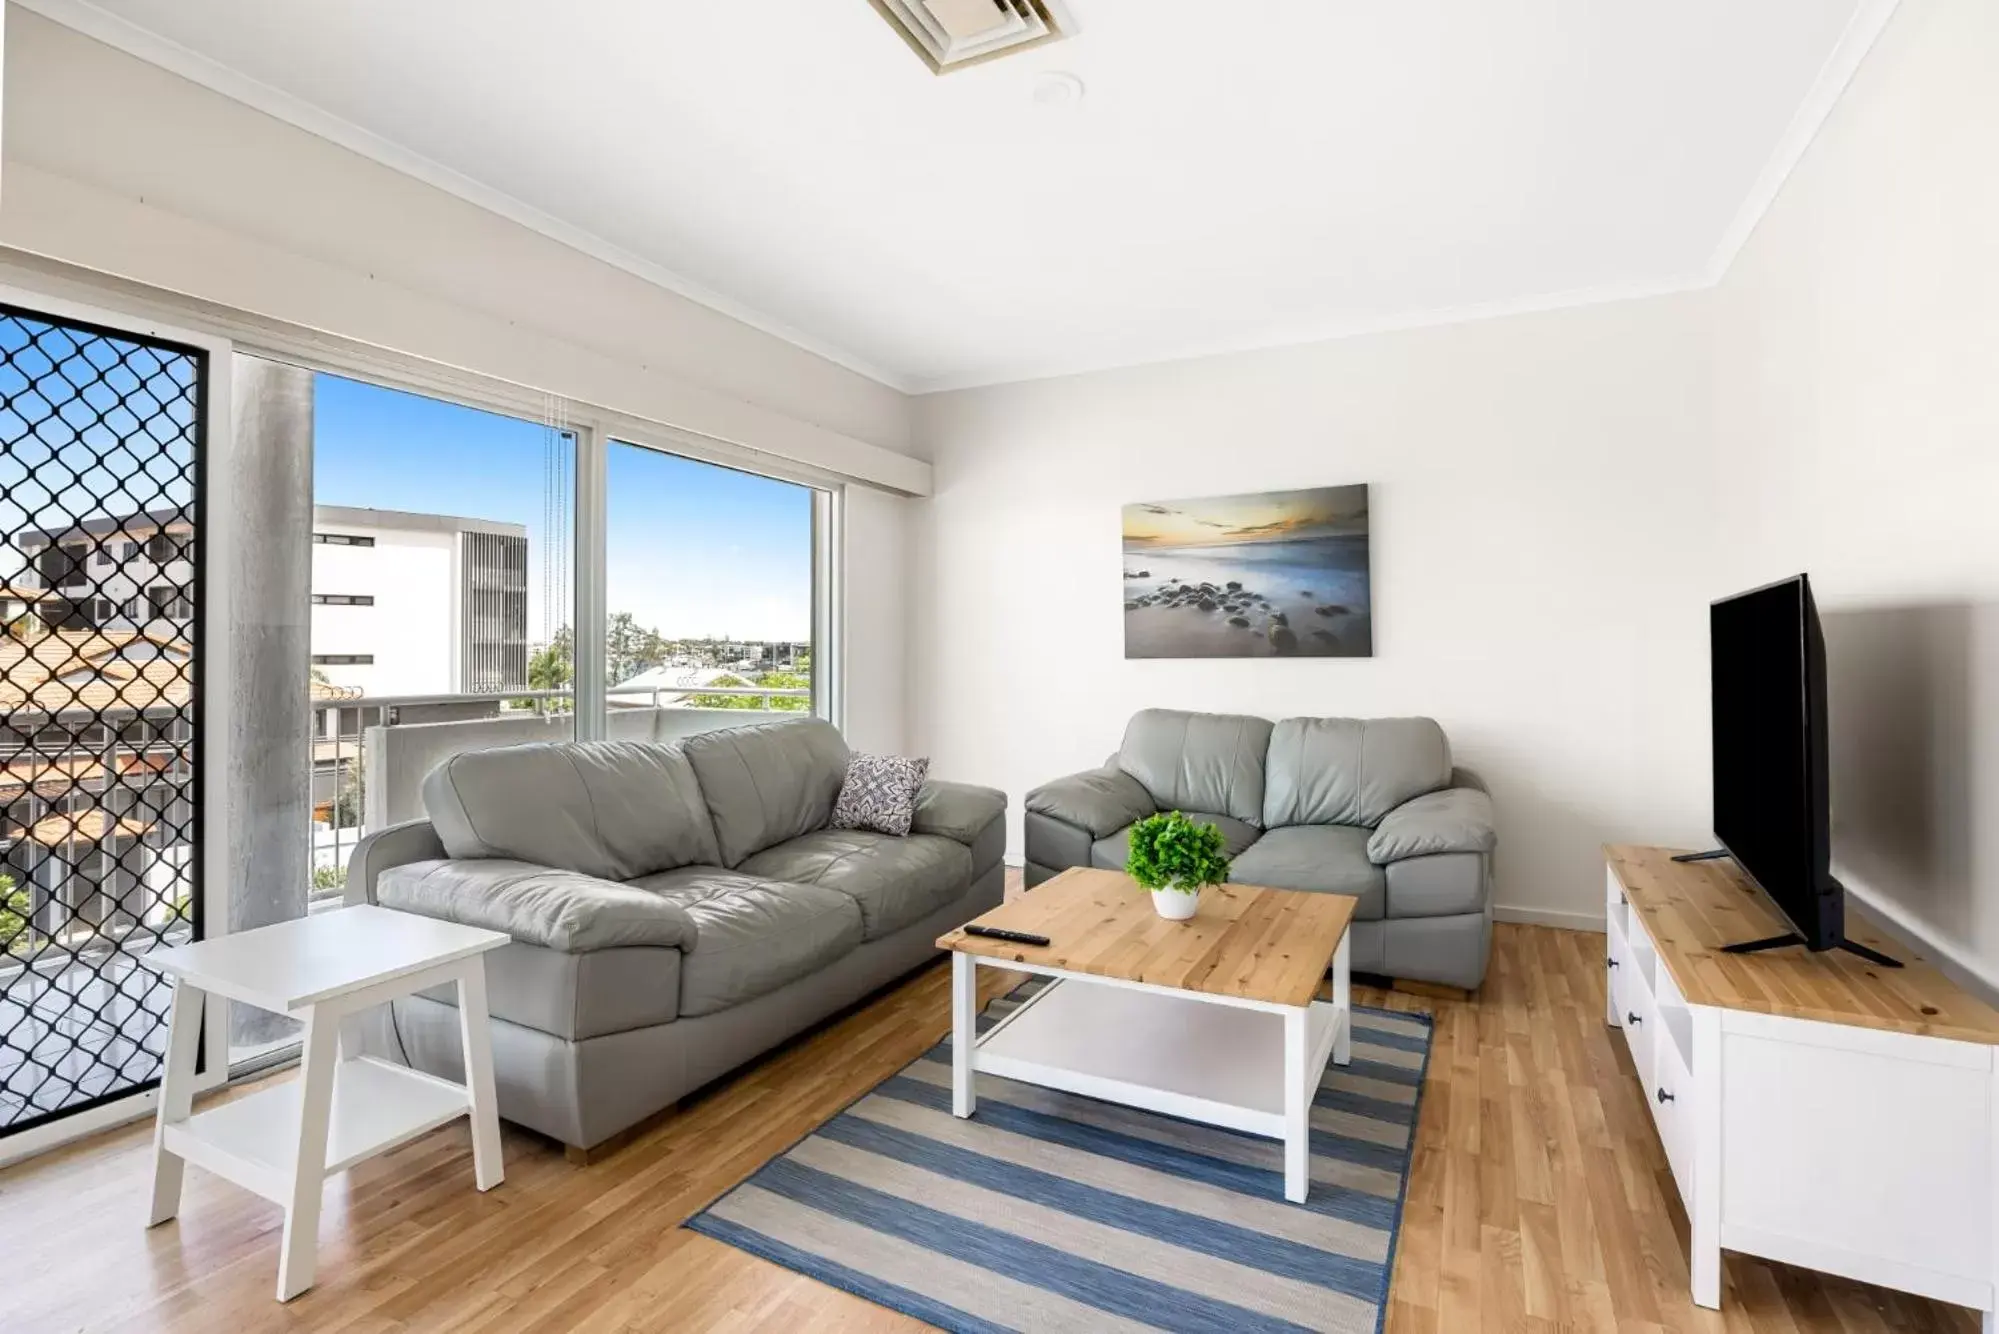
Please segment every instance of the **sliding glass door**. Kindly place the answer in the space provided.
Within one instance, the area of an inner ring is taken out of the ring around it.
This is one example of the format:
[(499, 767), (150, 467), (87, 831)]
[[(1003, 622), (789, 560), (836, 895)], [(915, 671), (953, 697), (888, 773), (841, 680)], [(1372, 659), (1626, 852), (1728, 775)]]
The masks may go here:
[(200, 347), (0, 304), (0, 1138), (20, 1133), (156, 1084), (165, 1045), (168, 985), (134, 958), (158, 945), (200, 938), (206, 924), (200, 887), (205, 496), (205, 424), (212, 358)]

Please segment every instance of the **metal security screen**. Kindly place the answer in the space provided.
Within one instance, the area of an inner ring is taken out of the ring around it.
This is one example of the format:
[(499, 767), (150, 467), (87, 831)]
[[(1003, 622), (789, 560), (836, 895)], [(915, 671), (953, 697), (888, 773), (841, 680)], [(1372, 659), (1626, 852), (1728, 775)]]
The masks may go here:
[(0, 1137), (156, 1083), (167, 1036), (168, 984), (133, 958), (147, 950), (204, 934), (198, 876), (202, 587), (200, 545), (207, 352), (0, 304)]

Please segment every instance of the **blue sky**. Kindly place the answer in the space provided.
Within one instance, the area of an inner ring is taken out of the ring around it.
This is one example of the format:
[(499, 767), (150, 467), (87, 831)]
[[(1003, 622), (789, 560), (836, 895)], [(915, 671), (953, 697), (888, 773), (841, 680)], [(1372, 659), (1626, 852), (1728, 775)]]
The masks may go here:
[[(608, 472), (607, 606), (669, 636), (807, 639), (811, 628), (811, 492), (806, 488), (624, 444), (612, 444)], [(530, 636), (545, 637), (541, 579), (551, 537), (545, 526), (549, 434), (542, 425), (321, 374), (315, 386), (315, 497), (316, 503), (449, 514), (523, 524), (529, 533)], [(573, 470), (567, 448), (559, 449), (565, 500), (573, 494)], [(556, 619), (567, 620), (574, 596), (564, 588)], [(566, 520), (556, 539), (571, 541)]]

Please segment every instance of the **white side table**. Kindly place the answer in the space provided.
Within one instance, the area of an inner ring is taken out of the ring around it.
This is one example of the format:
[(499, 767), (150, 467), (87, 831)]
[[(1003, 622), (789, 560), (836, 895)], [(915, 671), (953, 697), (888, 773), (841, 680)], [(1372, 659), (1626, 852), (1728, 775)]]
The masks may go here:
[[(463, 1115), (471, 1120), (476, 1184), (482, 1192), (501, 1183), (503, 1172), (488, 1023), (484, 953), (508, 942), (509, 936), (370, 905), (355, 906), (136, 957), (174, 979), (168, 1047), (156, 1122), (150, 1226), (173, 1219), (179, 1208), (184, 1163), (194, 1163), (285, 1207), (277, 1298), (286, 1302), (313, 1285), (323, 1179)], [(304, 1025), (300, 1075), (292, 1081), (191, 1114), (202, 1011), (211, 994), (301, 1019)], [(447, 982), (456, 982), (467, 1082), (463, 1086), (371, 1057), (343, 1056), (339, 1035), (344, 1016)]]

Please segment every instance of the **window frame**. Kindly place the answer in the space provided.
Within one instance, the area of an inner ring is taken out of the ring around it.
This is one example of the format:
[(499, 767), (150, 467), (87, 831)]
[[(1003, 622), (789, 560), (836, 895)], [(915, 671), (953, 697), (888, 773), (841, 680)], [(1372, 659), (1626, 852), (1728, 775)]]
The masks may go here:
[(606, 479), (611, 445), (620, 444), (805, 488), (811, 493), (811, 601), (808, 631), (814, 668), (809, 713), (845, 730), (844, 697), (841, 687), (843, 649), (839, 634), (840, 582), (838, 529), (844, 501), (844, 484), (808, 469), (752, 465), (718, 453), (705, 438), (655, 425), (649, 428), (592, 432), (591, 448), (594, 489), (586, 493), (583, 477), (583, 446), (580, 434), (576, 518), (579, 547), (584, 529), (583, 506), (587, 500), (594, 507), (590, 526), (595, 539), (593, 562), (579, 551), (578, 626), (582, 626), (583, 580), (586, 574), (595, 581), (593, 605), (601, 631), (590, 638), (597, 650), (595, 693), (587, 702), (582, 687), (583, 636), (578, 636), (577, 690), (578, 739), (583, 739), (584, 718), (597, 719), (593, 739), (603, 739), (607, 706), (603, 632), (608, 623), (606, 553), (608, 536)]

